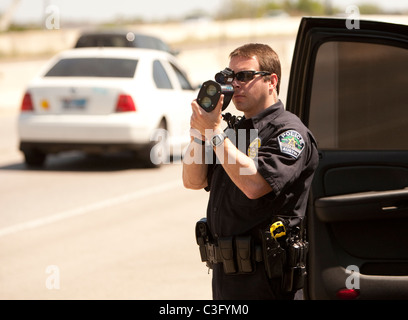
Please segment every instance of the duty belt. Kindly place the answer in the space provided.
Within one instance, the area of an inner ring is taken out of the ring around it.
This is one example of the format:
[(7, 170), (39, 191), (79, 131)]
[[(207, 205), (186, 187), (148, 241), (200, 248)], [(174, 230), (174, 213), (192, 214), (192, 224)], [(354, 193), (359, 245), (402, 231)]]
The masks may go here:
[(259, 262), (263, 260), (262, 250), (261, 246), (255, 245), (253, 244), (250, 236), (237, 236), (235, 237), (227, 237), (219, 238), (216, 244), (208, 242), (204, 243), (200, 249), (201, 256), (201, 260), (206, 263), (209, 268), (212, 268), (214, 264), (222, 263), (225, 274), (244, 273), (250, 273), (254, 271), (254, 263)]
[(282, 288), (288, 292), (293, 292), (303, 287), (306, 274), (306, 263), (308, 248), (308, 243), (305, 238), (305, 234), (301, 220), (300, 227), (289, 227), (287, 221), (278, 219), (270, 225), (259, 229), (260, 234), (261, 244), (254, 243), (252, 236), (233, 236), (214, 239), (209, 231), (205, 217), (196, 223), (196, 238), (200, 251), (201, 260), (206, 263), (209, 268), (213, 268), (214, 264), (222, 263), (225, 274), (246, 274), (254, 272), (256, 267), (256, 262), (263, 262), (267, 276), (271, 279), (282, 278)]

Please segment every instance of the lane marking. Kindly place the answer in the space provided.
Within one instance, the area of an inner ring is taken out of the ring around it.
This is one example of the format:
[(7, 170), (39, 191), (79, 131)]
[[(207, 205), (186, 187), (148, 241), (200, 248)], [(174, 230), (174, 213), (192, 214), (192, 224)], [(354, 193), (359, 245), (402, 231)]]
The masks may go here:
[(181, 181), (177, 180), (166, 183), (126, 194), (116, 197), (97, 202), (77, 208), (65, 211), (45, 217), (40, 218), (7, 227), (0, 230), (0, 237), (31, 229), (41, 227), (56, 222), (85, 214), (117, 205), (130, 201), (136, 200), (182, 186)]

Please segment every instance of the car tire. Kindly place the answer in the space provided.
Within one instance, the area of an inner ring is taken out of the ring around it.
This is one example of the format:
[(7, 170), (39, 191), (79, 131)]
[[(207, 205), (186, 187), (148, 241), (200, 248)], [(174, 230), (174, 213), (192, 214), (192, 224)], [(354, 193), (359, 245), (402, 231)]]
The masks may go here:
[(47, 157), (46, 153), (36, 150), (31, 150), (27, 151), (24, 151), (25, 163), (27, 167), (34, 167), (36, 168), (43, 167)]
[(168, 132), (166, 126), (165, 120), (162, 120), (158, 127), (153, 133), (151, 138), (152, 142), (148, 145), (144, 153), (143, 158), (143, 163), (145, 167), (150, 168), (159, 168), (162, 164), (169, 163), (170, 157), (170, 148), (168, 136)]

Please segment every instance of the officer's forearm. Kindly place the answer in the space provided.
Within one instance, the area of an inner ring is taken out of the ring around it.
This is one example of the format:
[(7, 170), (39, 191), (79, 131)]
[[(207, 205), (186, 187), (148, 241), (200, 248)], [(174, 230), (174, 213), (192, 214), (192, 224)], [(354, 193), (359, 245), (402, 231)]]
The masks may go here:
[(182, 174), (183, 182), (184, 186), (189, 189), (201, 189), (207, 186), (207, 173), (208, 167), (205, 163), (205, 151), (204, 146), (197, 143), (192, 140), (189, 145), (183, 158), (183, 170)]
[(227, 138), (221, 146), (217, 147), (213, 147), (219, 159), (223, 159), (221, 162), (225, 170), (231, 179), (240, 190), (250, 199), (256, 199), (272, 191), (271, 187), (257, 170), (256, 162), (237, 149), (235, 145)]

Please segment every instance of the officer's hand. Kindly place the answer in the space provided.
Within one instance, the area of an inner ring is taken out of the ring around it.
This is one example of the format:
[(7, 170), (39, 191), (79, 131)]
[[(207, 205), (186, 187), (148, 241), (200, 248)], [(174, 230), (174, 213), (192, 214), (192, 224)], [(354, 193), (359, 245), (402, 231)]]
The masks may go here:
[(215, 109), (211, 112), (207, 112), (199, 106), (199, 105), (195, 99), (191, 104), (192, 110), (192, 115), (190, 121), (191, 128), (198, 130), (202, 136), (206, 136), (207, 139), (209, 139), (215, 134), (223, 132), (222, 125), (222, 116), (221, 114), (224, 97), (222, 94)]

